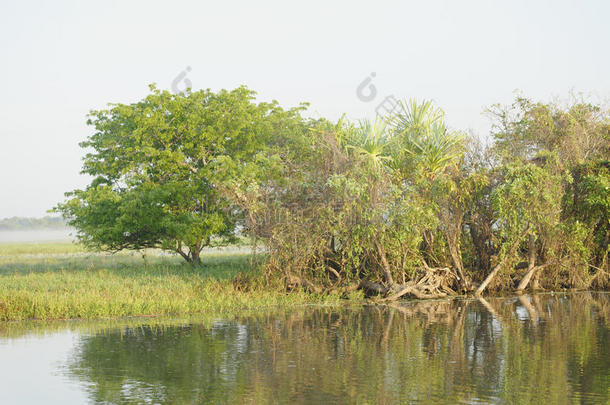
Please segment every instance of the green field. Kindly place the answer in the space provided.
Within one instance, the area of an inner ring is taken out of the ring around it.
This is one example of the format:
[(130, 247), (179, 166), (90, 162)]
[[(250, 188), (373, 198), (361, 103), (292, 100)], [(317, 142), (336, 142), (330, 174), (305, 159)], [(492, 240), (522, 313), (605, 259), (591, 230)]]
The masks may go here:
[(280, 306), (284, 307), (309, 303), (335, 301), (334, 297), (313, 295), (300, 292), (287, 294), (280, 286), (275, 287), (264, 284), (258, 272), (250, 267), (250, 255), (246, 252), (235, 250), (212, 250), (202, 255), (203, 266), (194, 267), (187, 264), (180, 258), (154, 251), (146, 252), (145, 256), (137, 252), (126, 252), (113, 255), (88, 252), (80, 246), (69, 243), (0, 244), (0, 321), (36, 319), (65, 319), (80, 318), (85, 319), (133, 316), (149, 316), (205, 314), (228, 315), (237, 311), (267, 309)]

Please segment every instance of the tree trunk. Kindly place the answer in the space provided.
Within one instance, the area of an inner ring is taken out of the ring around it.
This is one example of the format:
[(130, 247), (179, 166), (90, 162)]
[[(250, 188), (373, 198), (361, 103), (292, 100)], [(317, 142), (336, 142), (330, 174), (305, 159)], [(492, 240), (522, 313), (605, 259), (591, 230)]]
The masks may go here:
[(495, 276), (499, 271), (504, 263), (504, 260), (503, 260), (495, 266), (491, 273), (489, 274), (477, 289), (475, 292), (476, 295), (480, 295), (486, 288), (488, 284), (492, 281)]
[(425, 230), (423, 233), (422, 249), (425, 255), (425, 261), (430, 261), (434, 265), (436, 264), (432, 261), (434, 258), (433, 250), (434, 240), (434, 234), (429, 230)]
[(386, 282), (390, 287), (394, 284), (393, 279), (388, 261), (385, 252), (382, 247), (377, 240), (375, 240), (375, 244), (380, 258), (383, 269)]
[(196, 265), (200, 265), (201, 261), (200, 254), (203, 248), (203, 246), (209, 246), (210, 244), (210, 237), (208, 237), (205, 241), (201, 240), (197, 241), (193, 246), (189, 246), (189, 254), (191, 258), (191, 264)]
[(452, 216), (448, 214), (444, 215), (444, 223), (445, 221), (444, 233), (445, 239), (449, 248), (450, 255), (458, 276), (458, 284), (463, 291), (467, 291), (470, 284), (466, 277), (463, 265), (462, 256), (460, 248), (460, 240), (463, 221), (465, 213), (464, 211), (455, 209), (457, 212)]
[(452, 237), (447, 234), (446, 237), (448, 245), (453, 264), (457, 271), (459, 280), (459, 284), (464, 291), (468, 290), (470, 283), (465, 274), (462, 261), (461, 252), (458, 247), (459, 243), (459, 236)]
[(540, 284), (539, 283), (539, 279), (540, 271), (543, 266), (539, 266), (539, 268), (534, 271), (534, 274), (532, 282), (532, 289), (535, 290), (540, 290), (541, 288)]
[(188, 254), (183, 251), (182, 246), (182, 242), (178, 241), (180, 242), (177, 242), (176, 252), (180, 254), (186, 261), (190, 263), (191, 262), (191, 258)]
[(534, 235), (530, 232), (528, 242), (528, 270), (520, 282), (517, 288), (517, 291), (522, 291), (526, 289), (532, 277), (537, 269), (535, 265), (536, 259), (536, 248), (535, 239)]
[(478, 226), (473, 219), (468, 225), (473, 244), (476, 250), (476, 257), (477, 267), (482, 270), (485, 271), (489, 270), (490, 266), (489, 251), (488, 253), (483, 235)]
[(200, 251), (199, 249), (193, 249), (195, 250), (191, 250), (190, 255), (191, 260), (190, 262), (194, 265), (199, 265), (201, 264)]
[(498, 263), (477, 289), (475, 292), (476, 295), (479, 295), (483, 292), (499, 271), (507, 260), (514, 254), (522, 239), (529, 231), (529, 226), (528, 229), (517, 238), (507, 253), (503, 260)]

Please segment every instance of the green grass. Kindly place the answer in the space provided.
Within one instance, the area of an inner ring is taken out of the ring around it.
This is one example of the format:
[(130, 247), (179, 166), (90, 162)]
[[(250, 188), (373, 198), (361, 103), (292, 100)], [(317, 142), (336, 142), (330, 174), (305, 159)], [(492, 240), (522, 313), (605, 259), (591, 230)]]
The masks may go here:
[(38, 255), (43, 254), (60, 254), (84, 252), (86, 251), (83, 246), (69, 242), (52, 242), (46, 243), (42, 242), (40, 243), (0, 243), (0, 256), (7, 256), (29, 254), (34, 254)]
[[(36, 319), (44, 320), (81, 318), (86, 319), (133, 316), (179, 316), (197, 314), (213, 314), (225, 316), (236, 311), (256, 310), (298, 305), (307, 303), (337, 301), (334, 297), (316, 296), (304, 293), (286, 293), (279, 287), (271, 287), (260, 282), (260, 276), (249, 266), (249, 255), (245, 253), (208, 252), (202, 257), (203, 265), (199, 267), (190, 266), (177, 257), (159, 255), (157, 251), (148, 253), (145, 259), (138, 253), (128, 253), (109, 255), (89, 253), (74, 244), (7, 244), (0, 246), (0, 321)], [(237, 275), (241, 278), (249, 279), (248, 288), (244, 288), (244, 283), (234, 282)]]

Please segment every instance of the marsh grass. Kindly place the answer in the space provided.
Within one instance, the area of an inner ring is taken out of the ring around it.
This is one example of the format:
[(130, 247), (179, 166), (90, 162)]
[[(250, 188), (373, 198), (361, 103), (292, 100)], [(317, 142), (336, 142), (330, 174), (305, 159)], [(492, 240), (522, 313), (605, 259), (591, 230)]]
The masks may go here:
[(86, 252), (86, 249), (81, 245), (69, 242), (32, 242), (30, 243), (0, 243), (0, 257), (4, 256), (21, 255), (27, 254), (32, 255), (57, 254), (64, 254)]
[[(291, 306), (307, 303), (335, 301), (335, 297), (313, 295), (300, 292), (286, 294), (281, 287), (264, 283), (257, 269), (250, 268), (250, 254), (237, 251), (207, 251), (202, 257), (203, 265), (196, 267), (185, 264), (181, 258), (149, 252), (144, 256), (135, 252), (112, 255), (87, 252), (81, 247), (69, 244), (18, 244), (8, 245), (0, 245), (0, 321), (37, 319), (41, 320), (82, 318), (86, 319), (134, 316), (169, 316), (199, 314), (226, 316), (233, 312)], [(247, 289), (237, 281), (245, 279), (250, 283)]]

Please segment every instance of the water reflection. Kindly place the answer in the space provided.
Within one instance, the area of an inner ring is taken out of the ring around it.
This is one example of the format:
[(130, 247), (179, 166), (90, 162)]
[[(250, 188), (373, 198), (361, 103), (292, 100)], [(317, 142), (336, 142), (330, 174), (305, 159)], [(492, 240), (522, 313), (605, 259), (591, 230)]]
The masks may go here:
[(606, 403), (609, 399), (610, 363), (610, 294), (598, 293), (579, 293), (475, 301), (425, 302), (384, 307), (346, 308), (308, 308), (288, 313), (251, 317), (238, 321), (163, 327), (138, 327), (83, 336), (74, 351), (68, 366), (70, 375), (88, 384), (91, 400), (101, 403), (170, 403), (174, 404), (207, 403), (475, 403)]

